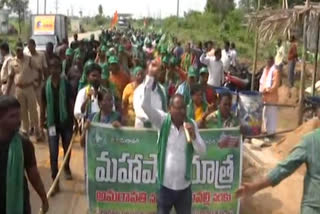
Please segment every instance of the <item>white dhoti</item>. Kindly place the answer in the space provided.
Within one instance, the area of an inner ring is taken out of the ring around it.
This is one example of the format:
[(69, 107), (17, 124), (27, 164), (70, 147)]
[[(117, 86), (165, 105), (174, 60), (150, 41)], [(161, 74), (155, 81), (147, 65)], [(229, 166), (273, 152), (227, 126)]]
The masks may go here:
[(267, 133), (268, 134), (273, 134), (276, 132), (277, 126), (277, 118), (278, 110), (276, 106), (264, 106), (263, 111), (263, 128)]

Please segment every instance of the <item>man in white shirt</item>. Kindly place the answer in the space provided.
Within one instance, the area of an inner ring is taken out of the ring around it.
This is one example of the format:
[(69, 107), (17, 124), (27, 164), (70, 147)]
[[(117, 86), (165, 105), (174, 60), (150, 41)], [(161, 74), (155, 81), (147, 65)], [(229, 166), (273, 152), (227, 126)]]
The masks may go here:
[(208, 81), (208, 85), (215, 87), (221, 87), (224, 81), (224, 72), (223, 65), (220, 59), (221, 59), (221, 49), (219, 48), (217, 48), (214, 53), (215, 56), (214, 57), (210, 56), (207, 56), (206, 53), (202, 54), (200, 58), (201, 63), (207, 65), (209, 74)]
[(231, 66), (236, 67), (237, 63), (237, 53), (235, 43), (232, 42), (230, 48), (231, 64)]
[(175, 94), (172, 98), (170, 104), (169, 113), (153, 108), (151, 94), (151, 89), (154, 82), (154, 78), (159, 72), (159, 63), (154, 61), (149, 65), (148, 74), (144, 88), (145, 94), (143, 98), (142, 107), (152, 123), (159, 131), (158, 144), (159, 151), (158, 156), (158, 176), (157, 176), (160, 187), (157, 199), (157, 204), (158, 214), (169, 214), (173, 206), (177, 214), (191, 214), (192, 200), (191, 182), (192, 174), (192, 160), (194, 152), (200, 154), (204, 154), (206, 151), (206, 146), (199, 133), (196, 123), (188, 118), (186, 115), (186, 105), (183, 96), (179, 94)]
[(280, 39), (278, 39), (277, 46), (277, 51), (275, 59), (275, 64), (280, 72), (282, 72), (284, 60), (285, 54), (285, 48), (283, 44), (282, 45), (282, 40)]
[[(136, 116), (135, 121), (135, 128), (150, 128), (153, 126), (152, 125), (148, 117), (144, 111), (142, 107), (142, 102), (145, 95), (145, 89), (146, 81), (145, 81), (137, 87), (134, 92), (133, 102), (133, 106), (135, 113)], [(159, 110), (166, 111), (167, 109), (167, 99), (165, 89), (157, 80), (158, 77), (155, 77), (155, 81), (150, 90), (152, 103), (152, 107)]]
[(97, 98), (98, 91), (104, 89), (100, 86), (101, 78), (101, 67), (97, 64), (93, 63), (93, 64), (89, 66), (87, 74), (88, 85), (80, 90), (77, 95), (74, 110), (74, 115), (76, 119), (86, 118), (90, 114), (95, 113), (100, 111)]
[[(0, 76), (1, 82), (1, 89), (2, 93), (0, 91), (0, 95), (1, 94), (4, 94), (7, 88), (9, 70), (9, 66), (12, 59), (12, 57), (9, 52), (9, 45), (6, 43), (2, 43), (0, 46), (0, 53), (3, 57), (3, 64), (1, 70)], [(9, 95), (14, 96), (15, 94), (15, 88), (13, 85), (10, 90)]]
[(221, 60), (223, 64), (224, 71), (227, 72), (229, 71), (229, 68), (231, 64), (231, 56), (230, 45), (229, 41), (226, 41), (225, 43), (225, 47), (222, 51), (222, 55)]

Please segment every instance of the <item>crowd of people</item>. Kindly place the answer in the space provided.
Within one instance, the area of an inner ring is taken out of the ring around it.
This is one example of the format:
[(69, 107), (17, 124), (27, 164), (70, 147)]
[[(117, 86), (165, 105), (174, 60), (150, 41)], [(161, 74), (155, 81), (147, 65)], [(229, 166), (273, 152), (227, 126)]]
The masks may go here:
[[(125, 32), (114, 30), (103, 30), (96, 41), (93, 34), (89, 39), (78, 40), (77, 33), (69, 46), (67, 40), (55, 49), (52, 43), (47, 44), (45, 53), (37, 51), (35, 41), (31, 38), (25, 47), (18, 42), (11, 52), (7, 43), (1, 43), (0, 48), (2, 57), (1, 80), (0, 115), (1, 168), (0, 173), (0, 211), (6, 210), (6, 213), (30, 213), (27, 185), (21, 174), (26, 169), (29, 180), (41, 198), (44, 212), (48, 209), (48, 203), (40, 176), (37, 170), (33, 145), (28, 138), (34, 135), (39, 143), (45, 140), (44, 135), (46, 129), (50, 155), (51, 177), (55, 180), (58, 170), (59, 139), (66, 153), (73, 135), (81, 134), (81, 145), (85, 146), (86, 131), (92, 122), (110, 124), (115, 127), (130, 126), (137, 128), (154, 128), (159, 130), (158, 179), (161, 185), (158, 200), (158, 213), (167, 214), (174, 207), (178, 213), (191, 214), (191, 197), (190, 168), (193, 152), (205, 153), (206, 147), (197, 129), (236, 127), (240, 125), (239, 120), (232, 110), (232, 95), (228, 92), (217, 94), (215, 88), (223, 86), (225, 72), (229, 72), (230, 66), (237, 67), (237, 51), (234, 43), (225, 41), (223, 51), (212, 41), (195, 44), (189, 42), (183, 47), (178, 39), (167, 34), (147, 33), (132, 29)], [(277, 90), (280, 84), (280, 74), (281, 68), (278, 57), (274, 65), (274, 59), (270, 56), (260, 81), (260, 91), (265, 102), (276, 103), (278, 99)], [(266, 106), (263, 113), (266, 132), (275, 133), (277, 122), (277, 109), (272, 106)], [(64, 168), (65, 179), (72, 179), (69, 157)], [(12, 207), (12, 190), (19, 193), (19, 206)], [(191, 142), (186, 138), (185, 129), (190, 134)], [(60, 188), (58, 182), (53, 193), (59, 192)], [(16, 155), (25, 154), (22, 162)], [(250, 190), (244, 188), (239, 194), (243, 194)], [(20, 129), (22, 134), (16, 133)]]

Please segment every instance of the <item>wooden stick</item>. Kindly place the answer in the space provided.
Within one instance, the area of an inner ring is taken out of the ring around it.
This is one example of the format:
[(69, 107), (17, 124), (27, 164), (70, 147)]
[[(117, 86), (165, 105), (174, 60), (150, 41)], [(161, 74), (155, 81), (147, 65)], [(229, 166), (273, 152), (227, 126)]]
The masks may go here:
[[(73, 135), (71, 141), (61, 166), (56, 177), (55, 177), (54, 181), (51, 186), (48, 192), (47, 193), (47, 198), (49, 199), (51, 196), (53, 191), (56, 186), (61, 175), (63, 169), (66, 163), (68, 158), (70, 155), (72, 146), (73, 146), (75, 135)], [(44, 212), (40, 208), (39, 214), (44, 214)]]
[(276, 135), (285, 133), (290, 132), (296, 130), (294, 129), (288, 129), (290, 130), (285, 130), (273, 133), (274, 134), (265, 134), (253, 136), (244, 136), (247, 138), (251, 138), (249, 139), (254, 138), (261, 138), (268, 137)]
[(287, 107), (294, 108), (298, 106), (294, 105), (287, 104), (273, 103), (263, 103), (264, 106), (272, 106), (283, 107)]

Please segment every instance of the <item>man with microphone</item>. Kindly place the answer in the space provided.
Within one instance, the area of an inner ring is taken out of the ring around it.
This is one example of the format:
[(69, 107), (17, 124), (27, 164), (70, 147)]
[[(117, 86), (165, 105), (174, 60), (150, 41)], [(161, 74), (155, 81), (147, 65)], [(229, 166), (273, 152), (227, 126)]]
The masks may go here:
[(158, 182), (160, 188), (158, 192), (157, 211), (158, 214), (169, 214), (172, 208), (174, 207), (177, 214), (191, 214), (192, 200), (191, 180), (192, 178), (192, 161), (194, 153), (203, 154), (206, 152), (206, 146), (199, 133), (198, 128), (195, 122), (186, 116), (186, 106), (183, 95), (178, 94), (174, 95), (171, 99), (169, 107), (169, 112), (167, 113), (152, 107), (151, 100), (151, 89), (154, 82), (154, 78), (159, 75), (160, 69), (160, 62), (153, 60), (148, 67), (148, 74), (145, 81), (145, 95), (143, 99), (142, 107), (152, 124), (159, 130), (158, 145), (158, 155), (157, 159), (158, 167)]

